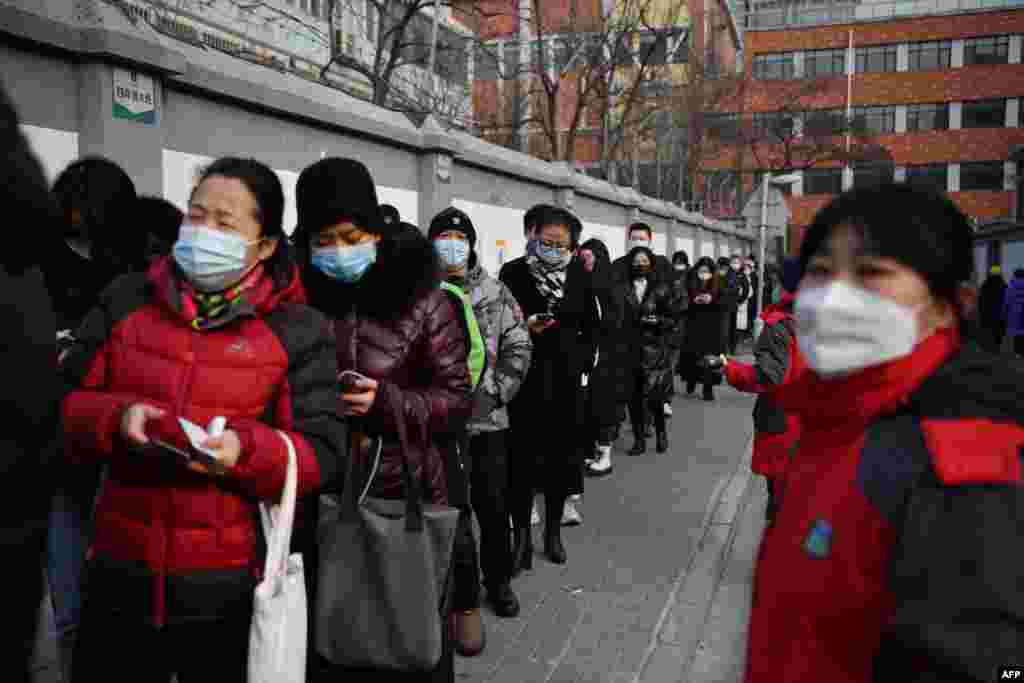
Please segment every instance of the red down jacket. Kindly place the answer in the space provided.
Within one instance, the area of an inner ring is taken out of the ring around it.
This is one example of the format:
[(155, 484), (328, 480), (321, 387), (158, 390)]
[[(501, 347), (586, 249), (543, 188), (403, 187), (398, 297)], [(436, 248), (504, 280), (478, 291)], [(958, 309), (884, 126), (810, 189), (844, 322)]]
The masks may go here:
[[(62, 405), (68, 457), (74, 462), (106, 462), (110, 467), (98, 502), (89, 595), (113, 611), (132, 613), (157, 625), (183, 620), (220, 617), (249, 607), (262, 560), (263, 539), (257, 523), (259, 499), (276, 499), (282, 490), (287, 464), (287, 448), (275, 429), (287, 430), (298, 452), (299, 495), (313, 491), (340, 471), (347, 428), (337, 415), (333, 382), (337, 371), (334, 338), (328, 320), (306, 305), (297, 272), (277, 283), (265, 274), (232, 311), (204, 330), (191, 326), (175, 266), (168, 257), (155, 263), (148, 274), (125, 276), (108, 287), (76, 333), (75, 343), (61, 366), (67, 393)], [(183, 448), (188, 443), (177, 424), (178, 415), (202, 425), (221, 414), (243, 442), (241, 459), (223, 478), (191, 472), (169, 454), (129, 452), (118, 432), (123, 409), (138, 401), (167, 410), (167, 418), (148, 423), (147, 434)]]
[(792, 450), (799, 440), (800, 421), (794, 411), (786, 412), (774, 397), (779, 387), (785, 385), (806, 370), (806, 363), (799, 352), (793, 330), (792, 307), (796, 296), (788, 293), (778, 304), (767, 307), (760, 316), (766, 325), (754, 348), (755, 364), (749, 364), (730, 359), (725, 369), (726, 381), (740, 391), (759, 394), (753, 413), (755, 432), (751, 468), (753, 472), (772, 479), (781, 478)]
[(997, 667), (1018, 663), (1024, 648), (1024, 595), (1019, 550), (1024, 542), (1024, 369), (968, 344), (962, 348), (956, 330), (932, 334), (907, 358), (857, 373), (849, 378), (825, 381), (811, 370), (779, 391), (785, 408), (800, 413), (802, 429), (799, 451), (786, 470), (781, 504), (772, 532), (763, 539), (757, 564), (749, 636), (746, 683), (843, 683), (969, 681), (994, 681)]

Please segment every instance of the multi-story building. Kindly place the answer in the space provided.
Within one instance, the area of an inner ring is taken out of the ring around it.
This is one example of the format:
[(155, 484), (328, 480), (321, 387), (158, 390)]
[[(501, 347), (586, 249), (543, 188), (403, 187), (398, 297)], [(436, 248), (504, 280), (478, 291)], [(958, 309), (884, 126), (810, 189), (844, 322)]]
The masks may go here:
[[(731, 0), (591, 0), (580, 2), (510, 0), (496, 5), (508, 9), (480, 27), (481, 44), (474, 72), (474, 105), (484, 137), (546, 159), (567, 161), (582, 172), (638, 189), (642, 193), (678, 203), (691, 198), (687, 153), (690, 131), (687, 120), (677, 120), (688, 84), (735, 74), (742, 62), (742, 29), (736, 19)], [(581, 84), (598, 73), (608, 82), (581, 98)], [(562, 83), (553, 97), (537, 82), (542, 74)], [(540, 124), (536, 121), (544, 108), (557, 108), (556, 120)], [(650, 113), (640, 134), (635, 115), (639, 107)], [(525, 102), (514, 102), (514, 96), (530, 93)], [(634, 17), (637, 11), (646, 15), (640, 21)], [(568, 138), (552, 144), (558, 135)]]
[[(326, 0), (125, 0), (120, 3), (136, 20), (148, 23), (157, 30), (178, 39), (198, 44), (314, 80), (321, 79), (321, 70), (334, 54), (373, 70), (378, 51), (385, 54), (379, 64), (387, 64), (386, 40), (381, 40), (381, 34), (388, 35), (389, 19), (378, 10), (389, 5), (378, 0), (349, 0), (333, 2)], [(405, 27), (402, 42), (411, 53), (389, 79), (392, 90), (384, 103), (413, 111), (432, 110), (451, 125), (467, 128), (471, 125), (470, 66), (476, 40), (471, 17), (444, 5), (440, 7), (436, 56), (433, 72), (427, 66), (432, 37), (433, 4), (424, 2), (422, 8)], [(375, 98), (369, 80), (356, 69), (335, 67), (328, 73), (332, 83), (358, 97), (371, 100)], [(418, 3), (402, 0), (401, 10)], [(335, 14), (333, 23), (328, 21), (332, 7)]]
[[(1020, 108), (1024, 92), (1022, 48), (1024, 9), (1013, 9), (1014, 0), (919, 0), (915, 2), (882, 2), (746, 0), (743, 16), (746, 74), (742, 93), (716, 125), (728, 122), (733, 136), (723, 135), (718, 155), (706, 162), (707, 175), (728, 174), (745, 191), (751, 190), (757, 173), (768, 170), (794, 172), (800, 179), (787, 190), (792, 214), (790, 248), (795, 249), (815, 212), (840, 190), (882, 181), (917, 183), (943, 189), (978, 225), (1014, 217), (1018, 166), (1012, 151), (1024, 142)], [(980, 267), (997, 253), (983, 246), (976, 255)], [(785, 131), (773, 138), (763, 131)]]

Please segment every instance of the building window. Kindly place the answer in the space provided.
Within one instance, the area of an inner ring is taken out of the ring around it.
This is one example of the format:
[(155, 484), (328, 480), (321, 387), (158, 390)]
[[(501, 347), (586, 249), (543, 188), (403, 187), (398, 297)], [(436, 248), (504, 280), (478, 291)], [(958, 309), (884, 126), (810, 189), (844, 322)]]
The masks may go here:
[(1006, 100), (999, 99), (997, 100), (980, 100), (963, 102), (962, 109), (962, 128), (1000, 128), (1005, 126), (1006, 116)]
[(828, 50), (813, 50), (805, 53), (805, 76), (809, 78), (816, 78), (836, 76), (845, 74), (845, 49), (830, 49)]
[(950, 68), (951, 52), (952, 45), (951, 41), (932, 41), (930, 42), (910, 43), (908, 53), (909, 58), (908, 67), (910, 71), (924, 71)]
[(890, 163), (862, 163), (853, 165), (853, 179), (855, 188), (871, 187), (893, 182), (894, 180), (894, 165)]
[(964, 54), (964, 65), (989, 64), (1007, 64), (1009, 60), (1009, 35), (969, 39), (965, 41)]
[(767, 112), (753, 114), (753, 128), (759, 138), (766, 138), (770, 141), (783, 141), (793, 136), (795, 129), (795, 116), (789, 112)]
[(842, 168), (815, 168), (804, 170), (803, 175), (803, 195), (828, 194), (839, 194), (842, 190)]
[(880, 106), (854, 108), (854, 120), (851, 125), (859, 132), (874, 134), (891, 133), (895, 131), (895, 119), (896, 111), (894, 107)]
[(976, 162), (962, 163), (960, 167), (960, 191), (1001, 191), (1004, 187), (1004, 165), (1002, 161), (988, 161), (984, 162)]
[(929, 164), (927, 165), (915, 165), (906, 167), (906, 178), (905, 182), (912, 185), (926, 187), (944, 192), (947, 190), (948, 168), (947, 164)]
[(705, 120), (706, 132), (712, 137), (722, 142), (736, 142), (740, 140), (741, 126), (741, 119), (739, 114), (730, 114), (710, 114), (705, 116)]
[(856, 73), (896, 72), (897, 52), (897, 45), (882, 45), (865, 47), (856, 49)]
[(847, 127), (845, 112), (838, 109), (828, 109), (826, 110), (814, 110), (807, 113), (803, 129), (803, 135), (810, 137), (827, 137), (844, 133)]
[(910, 105), (907, 110), (907, 131), (947, 130), (949, 126), (949, 107), (947, 103), (941, 104), (932, 104)]
[(474, 51), (475, 55), (474, 74), (476, 79), (486, 81), (499, 80), (499, 66), (498, 47), (492, 43), (488, 45), (478, 45)]
[(782, 80), (794, 78), (794, 53), (774, 53), (772, 54), (756, 55), (753, 60), (753, 74), (755, 79), (762, 80)]

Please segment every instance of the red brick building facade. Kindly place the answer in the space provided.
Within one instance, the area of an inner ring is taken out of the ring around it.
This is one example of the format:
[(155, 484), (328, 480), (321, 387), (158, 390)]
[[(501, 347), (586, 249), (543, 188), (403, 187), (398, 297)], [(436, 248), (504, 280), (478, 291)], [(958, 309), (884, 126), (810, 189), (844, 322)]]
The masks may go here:
[[(834, 154), (799, 160), (790, 159), (781, 141), (765, 141), (755, 150), (753, 138), (732, 139), (706, 161), (704, 171), (736, 169), (747, 190), (752, 186), (752, 170), (785, 170), (802, 176), (788, 201), (793, 215), (790, 249), (798, 249), (802, 229), (838, 189), (883, 180), (928, 184), (946, 191), (966, 213), (981, 222), (1012, 215), (1018, 164), (1009, 160), (1014, 147), (1024, 144), (1020, 101), (1024, 98), (1024, 65), (1021, 60), (1024, 11), (1010, 9), (766, 30), (747, 30), (744, 34), (746, 79), (732, 112), (735, 124), (746, 130), (757, 129), (759, 120), (772, 120), (772, 112), (787, 111), (786, 118), (809, 120), (820, 109), (845, 114), (848, 106), (857, 123), (855, 135), (864, 148), (874, 148), (873, 161), (844, 155), (842, 135), (833, 141)], [(799, 144), (803, 123), (793, 124), (793, 144)], [(852, 65), (853, 76), (848, 85), (847, 71)]]

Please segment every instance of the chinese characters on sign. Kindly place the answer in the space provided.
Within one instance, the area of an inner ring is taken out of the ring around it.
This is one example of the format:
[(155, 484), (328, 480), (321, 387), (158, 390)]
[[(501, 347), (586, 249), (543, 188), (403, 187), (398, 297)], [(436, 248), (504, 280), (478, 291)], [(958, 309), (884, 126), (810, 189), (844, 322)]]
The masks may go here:
[(113, 117), (142, 123), (148, 125), (154, 125), (156, 121), (157, 98), (154, 80), (150, 77), (137, 72), (114, 68), (113, 73)]

